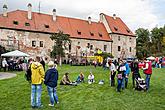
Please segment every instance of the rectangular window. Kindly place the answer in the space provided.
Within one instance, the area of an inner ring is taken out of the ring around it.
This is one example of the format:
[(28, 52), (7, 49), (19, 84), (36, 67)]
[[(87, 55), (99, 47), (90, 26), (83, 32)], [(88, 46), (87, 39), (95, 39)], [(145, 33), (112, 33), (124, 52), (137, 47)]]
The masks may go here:
[(120, 36), (118, 36), (118, 41), (120, 41)]
[(90, 50), (93, 50), (93, 45), (90, 45)]
[(102, 34), (100, 33), (98, 33), (101, 38), (102, 36)]
[(45, 24), (45, 28), (50, 28), (48, 27), (50, 26)]
[(27, 23), (26, 21), (25, 26), (30, 26), (30, 23)]
[(35, 47), (36, 45), (36, 41), (32, 41), (32, 47)]
[(71, 44), (69, 44), (69, 52), (71, 52)]
[(43, 47), (43, 41), (40, 41), (40, 47)]
[(87, 48), (90, 48), (90, 43), (87, 43)]
[(107, 49), (107, 45), (104, 45), (104, 50), (106, 53)]
[(19, 24), (18, 21), (13, 21), (13, 24), (18, 25)]
[(118, 47), (118, 51), (121, 51), (121, 47), (119, 45)]
[(132, 49), (131, 50), (131, 46), (129, 49), (130, 53)]
[(131, 43), (132, 38), (130, 36), (129, 40)]
[(78, 35), (81, 35), (81, 33), (78, 29), (77, 31)]

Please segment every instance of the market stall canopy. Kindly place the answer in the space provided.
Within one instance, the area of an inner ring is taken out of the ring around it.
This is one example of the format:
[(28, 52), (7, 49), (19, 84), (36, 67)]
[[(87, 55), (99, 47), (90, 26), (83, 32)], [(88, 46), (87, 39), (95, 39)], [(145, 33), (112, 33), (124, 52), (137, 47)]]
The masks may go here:
[(26, 57), (31, 56), (27, 54), (18, 50), (14, 50), (16, 51), (12, 51), (7, 53), (1, 54), (1, 56), (12, 57)]
[(155, 57), (151, 56), (146, 59), (150, 60), (155, 60)]

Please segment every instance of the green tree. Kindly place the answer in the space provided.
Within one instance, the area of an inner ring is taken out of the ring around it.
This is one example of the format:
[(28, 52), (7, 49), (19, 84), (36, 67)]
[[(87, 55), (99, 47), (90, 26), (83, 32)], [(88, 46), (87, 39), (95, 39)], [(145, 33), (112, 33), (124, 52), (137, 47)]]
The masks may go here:
[(150, 34), (150, 33), (148, 29), (140, 28), (135, 31), (137, 37), (136, 42), (136, 53), (137, 57), (141, 59), (141, 58), (149, 56), (150, 53), (151, 55), (150, 51), (151, 53), (150, 49), (151, 51), (150, 45), (151, 47)]
[(0, 55), (6, 52), (7, 52), (5, 48), (6, 47), (4, 47), (0, 45)]
[(53, 51), (51, 53), (51, 57), (56, 57), (56, 55), (59, 59), (60, 67), (62, 63), (62, 61), (61, 60), (63, 56), (64, 58), (65, 54), (65, 50), (67, 49), (66, 45), (69, 43), (71, 43), (71, 39), (70, 41), (69, 36), (71, 35), (65, 34), (61, 31), (57, 32), (59, 33), (54, 33), (50, 36), (51, 40), (55, 41), (54, 42)]
[(163, 28), (159, 28), (155, 27), (156, 28), (152, 29), (151, 34), (153, 44), (156, 49), (155, 53), (159, 52), (157, 53), (160, 53), (162, 52), (163, 41), (162, 43), (163, 39)]

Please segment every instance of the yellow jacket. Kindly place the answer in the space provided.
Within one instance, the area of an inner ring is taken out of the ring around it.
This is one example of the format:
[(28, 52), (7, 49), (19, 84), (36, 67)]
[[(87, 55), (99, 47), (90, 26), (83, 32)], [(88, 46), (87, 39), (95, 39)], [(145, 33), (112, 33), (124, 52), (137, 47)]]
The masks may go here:
[(41, 63), (37, 62), (33, 62), (31, 65), (31, 67), (32, 77), (31, 75), (32, 84), (41, 84), (44, 80), (45, 73), (43, 67)]

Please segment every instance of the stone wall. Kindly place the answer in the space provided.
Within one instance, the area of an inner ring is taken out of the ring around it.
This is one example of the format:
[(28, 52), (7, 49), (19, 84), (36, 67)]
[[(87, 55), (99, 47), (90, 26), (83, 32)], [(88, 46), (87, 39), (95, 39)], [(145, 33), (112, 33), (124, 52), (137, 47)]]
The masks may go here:
[[(23, 31), (4, 29), (0, 29), (0, 43), (8, 49), (13, 50), (17, 49), (19, 50), (27, 53), (30, 54), (31, 57), (40, 56), (49, 58), (50, 54), (50, 53), (52, 50), (53, 42), (50, 38), (50, 34), (40, 33)], [(71, 38), (72, 43), (71, 44), (71, 51), (70, 53), (68, 48), (66, 51), (66, 53), (75, 56), (82, 56), (84, 52), (84, 54), (85, 56), (87, 52), (88, 57), (94, 55), (96, 49), (99, 49), (104, 50), (104, 45), (107, 45), (106, 52), (110, 53), (111, 51), (111, 42), (103, 41), (92, 40), (82, 39), (75, 39)], [(32, 47), (32, 41), (36, 41), (36, 46), (34, 47)], [(43, 47), (40, 47), (40, 41), (43, 41)], [(87, 48), (88, 44), (89, 42), (89, 48)], [(90, 47), (92, 44), (92, 49), (90, 49)], [(81, 48), (77, 48), (78, 45)], [(69, 49), (69, 46), (68, 47)]]
[[(136, 37), (126, 36), (125, 35), (111, 34), (113, 42), (112, 51), (114, 53), (111, 53), (115, 56), (117, 57), (115, 58), (120, 58), (122, 54), (121, 53), (123, 50), (125, 53), (123, 57), (126, 58), (131, 57), (135, 57), (136, 53)], [(118, 51), (118, 46), (120, 46), (120, 51)], [(131, 47), (131, 51), (130, 49)]]

